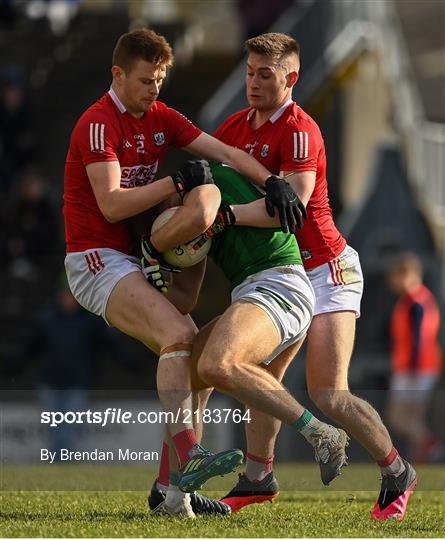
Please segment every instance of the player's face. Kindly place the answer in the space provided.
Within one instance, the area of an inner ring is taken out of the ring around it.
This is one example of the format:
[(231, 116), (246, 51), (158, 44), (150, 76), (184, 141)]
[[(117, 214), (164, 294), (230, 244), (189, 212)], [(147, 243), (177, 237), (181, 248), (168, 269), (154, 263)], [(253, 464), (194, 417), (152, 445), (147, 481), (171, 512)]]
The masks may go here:
[(158, 66), (141, 59), (135, 63), (133, 67), (128, 73), (122, 72), (119, 82), (121, 91), (121, 100), (126, 107), (128, 112), (136, 117), (140, 117), (150, 109), (158, 96), (163, 82), (166, 76), (166, 66)]
[(292, 85), (289, 85), (289, 77), (284, 68), (278, 65), (273, 58), (255, 53), (250, 53), (247, 62), (246, 85), (247, 99), (250, 105), (260, 111), (265, 112), (277, 110), (282, 104), (290, 98), (292, 90)]

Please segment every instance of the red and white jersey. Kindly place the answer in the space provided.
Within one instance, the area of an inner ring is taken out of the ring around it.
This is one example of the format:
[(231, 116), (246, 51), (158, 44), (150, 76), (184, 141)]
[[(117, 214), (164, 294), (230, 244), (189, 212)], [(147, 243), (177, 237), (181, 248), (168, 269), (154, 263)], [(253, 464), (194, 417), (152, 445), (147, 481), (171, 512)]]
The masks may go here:
[(86, 170), (88, 164), (105, 161), (118, 161), (121, 169), (121, 188), (129, 188), (146, 185), (155, 179), (160, 163), (169, 145), (180, 147), (188, 146), (202, 132), (180, 113), (157, 100), (141, 120), (135, 118), (128, 113), (114, 91), (111, 89), (83, 113), (73, 130), (65, 166), (64, 187), (64, 211), (67, 252), (78, 252), (93, 248), (109, 248), (133, 255), (135, 247), (126, 220), (110, 224), (104, 217), (97, 204)]
[(304, 222), (304, 228), (296, 234), (306, 270), (315, 268), (337, 257), (345, 248), (346, 242), (334, 223), (329, 202), (326, 174), (326, 159), (324, 142), (319, 127), (313, 119), (291, 100), (278, 109), (267, 122), (257, 129), (253, 128), (251, 123), (256, 111), (252, 108), (248, 108), (234, 114), (225, 120), (213, 135), (228, 145), (238, 147), (253, 156), (275, 175), (283, 171), (289, 172), (316, 171), (315, 187), (307, 207), (308, 218)]

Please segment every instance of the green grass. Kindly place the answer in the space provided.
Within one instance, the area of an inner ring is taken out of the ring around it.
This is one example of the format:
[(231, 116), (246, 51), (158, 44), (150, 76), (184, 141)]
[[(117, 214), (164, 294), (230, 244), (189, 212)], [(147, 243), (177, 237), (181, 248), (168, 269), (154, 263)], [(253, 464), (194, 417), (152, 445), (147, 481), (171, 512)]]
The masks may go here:
[[(403, 522), (371, 522), (369, 517), (378, 489), (378, 473), (373, 465), (351, 465), (331, 488), (321, 489), (317, 480), (317, 490), (312, 489), (317, 478), (316, 465), (277, 465), (276, 472), (281, 484), (281, 495), (274, 504), (253, 505), (228, 518), (202, 518), (184, 521), (177, 518), (152, 517), (147, 513), (146, 492), (140, 485), (148, 485), (151, 474), (145, 468), (89, 467), (3, 467), (1, 479), (3, 490), (16, 486), (15, 491), (2, 491), (0, 495), (0, 536), (17, 537), (286, 537), (444, 537), (445, 531), (445, 468), (440, 466), (419, 468), (420, 484), (411, 499), (407, 516)], [(100, 481), (104, 487), (113, 488), (117, 481), (128, 489), (127, 482), (132, 482), (140, 491), (37, 491), (21, 490), (27, 478), (28, 488), (33, 482), (42, 486), (44, 477), (50, 482), (54, 482), (49, 471), (57, 478), (64, 478), (66, 487), (72, 481), (71, 489), (90, 488)], [(208, 483), (211, 489), (226, 489), (232, 485), (235, 475), (223, 480), (217, 479)], [(212, 495), (221, 496), (221, 492), (214, 491)]]

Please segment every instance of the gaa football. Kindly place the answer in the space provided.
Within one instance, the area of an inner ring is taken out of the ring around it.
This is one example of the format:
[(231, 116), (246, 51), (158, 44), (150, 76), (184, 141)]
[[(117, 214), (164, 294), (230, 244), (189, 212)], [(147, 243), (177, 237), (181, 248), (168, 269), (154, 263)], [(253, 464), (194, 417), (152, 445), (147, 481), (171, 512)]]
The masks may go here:
[[(207, 255), (211, 246), (211, 238), (207, 238), (202, 234), (191, 241), (180, 245), (175, 248), (163, 253), (163, 257), (167, 263), (178, 268), (187, 268), (195, 265), (202, 261)], [(161, 228), (164, 224), (168, 222), (175, 213), (180, 207), (176, 206), (167, 209), (158, 216), (153, 223), (151, 231), (153, 233)]]

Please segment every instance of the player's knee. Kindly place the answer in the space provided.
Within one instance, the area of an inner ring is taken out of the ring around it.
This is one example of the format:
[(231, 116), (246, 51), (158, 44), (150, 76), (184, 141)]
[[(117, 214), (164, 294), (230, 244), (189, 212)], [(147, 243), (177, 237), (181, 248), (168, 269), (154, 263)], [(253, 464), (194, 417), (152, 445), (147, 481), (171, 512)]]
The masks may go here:
[(198, 362), (197, 369), (198, 376), (211, 387), (213, 383), (217, 376), (217, 366), (206, 357), (201, 357)]
[(174, 328), (170, 328), (164, 335), (163, 343), (161, 343), (161, 349), (172, 346), (174, 344), (192, 344), (195, 338), (197, 331), (190, 325), (179, 325)]
[(214, 185), (205, 185), (203, 186), (199, 186), (190, 193), (191, 196), (188, 202), (191, 210), (191, 218), (194, 227), (204, 231), (212, 225), (215, 219), (221, 200), (220, 190)]
[(228, 390), (232, 387), (233, 377), (232, 368), (230, 364), (214, 361), (209, 361), (203, 358), (198, 364), (198, 374), (208, 385), (221, 390)]

